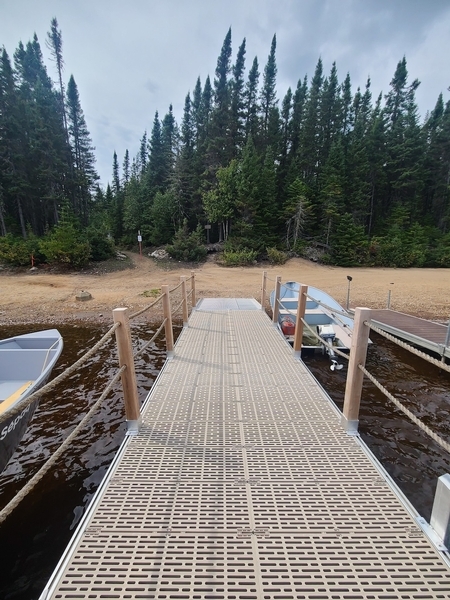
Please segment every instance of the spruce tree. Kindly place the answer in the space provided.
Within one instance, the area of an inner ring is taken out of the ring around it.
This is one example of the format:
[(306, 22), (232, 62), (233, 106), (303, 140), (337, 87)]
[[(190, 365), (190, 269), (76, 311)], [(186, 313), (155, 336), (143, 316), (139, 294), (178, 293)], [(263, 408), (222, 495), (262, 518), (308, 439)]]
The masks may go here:
[(208, 159), (210, 168), (214, 173), (219, 166), (225, 166), (233, 156), (232, 143), (229, 135), (230, 121), (230, 95), (229, 76), (231, 68), (230, 62), (232, 50), (231, 45), (231, 27), (228, 31), (222, 46), (221, 52), (218, 58), (215, 74), (214, 85), (214, 105), (212, 114), (208, 153)]
[(317, 188), (319, 171), (320, 170), (319, 159), (320, 148), (319, 141), (319, 120), (320, 98), (323, 81), (323, 69), (322, 60), (319, 59), (316, 67), (314, 76), (312, 80), (305, 108), (304, 126), (302, 127), (300, 143), (298, 153), (297, 165), (298, 171), (304, 174), (305, 181), (311, 189)]
[(129, 153), (128, 149), (126, 149), (123, 162), (123, 177), (122, 179), (123, 183), (123, 187), (125, 188), (129, 182), (130, 178), (130, 162)]
[(270, 53), (264, 71), (263, 80), (263, 84), (260, 97), (262, 120), (262, 129), (264, 138), (267, 139), (269, 127), (269, 119), (272, 109), (277, 105), (276, 92), (276, 80), (277, 70), (275, 54), (276, 52), (276, 35), (273, 35)]
[(244, 80), (245, 56), (246, 50), (246, 41), (245, 38), (239, 48), (235, 64), (232, 69), (233, 77), (231, 84), (231, 103), (230, 126), (230, 134), (233, 151), (233, 156), (238, 156), (242, 151), (245, 138), (244, 113), (244, 89), (245, 85)]
[(64, 100), (65, 96), (65, 92), (62, 74), (63, 74), (64, 64), (62, 49), (63, 43), (61, 30), (58, 29), (58, 23), (56, 18), (53, 18), (51, 22), (51, 28), (47, 35), (47, 39), (46, 43), (51, 53), (52, 58), (55, 62), (58, 76), (59, 92), (60, 107), (65, 129), (67, 141), (68, 141), (68, 128), (65, 104)]
[(74, 168), (75, 186), (75, 195), (76, 199), (75, 206), (77, 215), (83, 224), (87, 224), (88, 210), (92, 192), (96, 183), (98, 176), (95, 170), (95, 160), (94, 149), (86, 123), (83, 111), (81, 107), (78, 90), (73, 76), (71, 75), (68, 85), (67, 92), (67, 111), (70, 141), (72, 152)]
[(150, 150), (147, 171), (147, 180), (148, 192), (152, 198), (158, 191), (163, 191), (164, 186), (165, 168), (165, 160), (161, 134), (161, 124), (159, 118), (158, 111), (156, 111), (153, 124), (149, 145)]

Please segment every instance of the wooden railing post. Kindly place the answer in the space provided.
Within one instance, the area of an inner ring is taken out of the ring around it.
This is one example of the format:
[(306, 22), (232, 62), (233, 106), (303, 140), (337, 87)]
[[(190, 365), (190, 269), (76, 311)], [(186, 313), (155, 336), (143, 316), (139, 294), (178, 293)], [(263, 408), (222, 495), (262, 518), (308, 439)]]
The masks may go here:
[(133, 353), (130, 326), (127, 312), (128, 308), (117, 308), (113, 310), (113, 320), (120, 323), (120, 327), (117, 328), (115, 332), (117, 344), (119, 361), (119, 367), (126, 366), (126, 368), (121, 375), (121, 379), (124, 396), (125, 410), (127, 425), (127, 434), (132, 435), (137, 434), (141, 424), (141, 420)]
[(169, 285), (162, 285), (161, 289), (163, 296), (163, 313), (165, 321), (165, 333), (166, 343), (167, 357), (171, 358), (173, 355), (174, 344), (173, 337), (172, 318), (169, 291)]
[(365, 366), (370, 329), (370, 327), (364, 323), (370, 321), (371, 313), (370, 309), (366, 308), (355, 308), (354, 326), (349, 361), (341, 424), (348, 433), (353, 434), (357, 432), (359, 420), (359, 411), (364, 374), (358, 366)]
[(306, 308), (308, 286), (304, 285), (300, 286), (299, 294), (295, 328), (293, 348), (294, 356), (298, 358), (301, 356), (301, 351), (303, 334), (304, 326), (302, 319), (304, 319)]
[(191, 288), (192, 294), (191, 296), (192, 308), (195, 308), (196, 306), (196, 300), (195, 281), (195, 272), (193, 271), (191, 271)]
[(275, 293), (273, 311), (273, 322), (276, 326), (278, 324), (279, 308), (279, 304), (278, 304), (280, 296), (281, 282), (281, 276), (277, 276), (276, 279)]
[(266, 289), (267, 275), (267, 271), (263, 271), (262, 282), (261, 302), (261, 307), (263, 311), (265, 311), (266, 297)]
[(183, 305), (182, 303), (183, 315), (183, 326), (187, 326), (188, 324), (188, 320), (189, 316), (188, 311), (187, 294), (186, 289), (186, 279), (185, 275), (180, 277), (181, 283), (181, 291), (182, 299)]

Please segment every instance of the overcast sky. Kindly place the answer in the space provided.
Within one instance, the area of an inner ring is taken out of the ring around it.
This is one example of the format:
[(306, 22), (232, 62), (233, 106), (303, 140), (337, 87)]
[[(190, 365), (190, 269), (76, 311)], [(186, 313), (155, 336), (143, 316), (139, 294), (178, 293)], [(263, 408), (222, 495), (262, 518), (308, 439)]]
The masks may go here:
[(127, 148), (132, 158), (138, 152), (140, 140), (145, 130), (150, 133), (156, 109), (162, 119), (171, 103), (179, 124), (186, 94), (194, 88), (198, 75), (203, 85), (208, 73), (213, 81), (217, 59), (228, 28), (232, 28), (233, 63), (242, 39), (246, 38), (246, 68), (250, 67), (254, 57), (258, 57), (261, 74), (266, 63), (273, 34), (277, 35), (278, 86), (280, 101), (290, 86), (294, 91), (299, 78), (312, 77), (319, 56), (323, 61), (325, 75), (336, 60), (340, 82), (350, 73), (353, 94), (371, 76), (373, 98), (387, 92), (398, 61), (406, 55), (410, 82), (417, 78), (422, 82), (416, 94), (421, 115), (434, 108), (439, 93), (443, 92), (445, 101), (449, 100), (450, 72), (450, 0), (126, 0), (0, 0), (0, 46), (4, 45), (11, 58), (20, 40), (25, 44), (36, 33), (40, 41), (50, 75), (57, 79), (45, 42), (52, 18), (56, 17), (62, 32), (66, 83), (72, 73), (76, 81), (88, 128), (96, 148), (97, 168), (103, 184), (111, 180), (113, 151), (117, 152), (120, 166)]

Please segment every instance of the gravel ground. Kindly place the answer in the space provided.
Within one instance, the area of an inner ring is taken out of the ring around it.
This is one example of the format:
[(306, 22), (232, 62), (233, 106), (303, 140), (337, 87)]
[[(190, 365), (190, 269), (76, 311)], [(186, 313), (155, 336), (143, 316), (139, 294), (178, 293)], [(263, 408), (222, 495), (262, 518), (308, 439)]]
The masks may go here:
[[(263, 270), (268, 273), (268, 291), (273, 289), (276, 276), (280, 275), (283, 281), (296, 281), (323, 289), (345, 306), (348, 292), (348, 276), (353, 277), (350, 286), (350, 307), (365, 306), (371, 308), (386, 308), (389, 291), (392, 309), (429, 319), (447, 323), (450, 315), (450, 269), (408, 269), (342, 268), (325, 266), (295, 257), (282, 266), (262, 265), (245, 268), (225, 268), (215, 262), (214, 255), (206, 263), (189, 268), (177, 262), (157, 262), (149, 257), (128, 253), (129, 259), (125, 270), (118, 270), (110, 263), (108, 269), (101, 265), (81, 273), (55, 273), (39, 267), (34, 273), (27, 270), (13, 272), (3, 269), (0, 273), (0, 324), (29, 323), (56, 323), (83, 321), (96, 322), (111, 322), (113, 308), (125, 306), (133, 312), (149, 304), (159, 293), (162, 285), (168, 285), (172, 289), (178, 285), (181, 275), (189, 279), (195, 271), (196, 298), (207, 297), (252, 297), (260, 301)], [(157, 306), (146, 313), (145, 318), (155, 322), (161, 319), (161, 308)], [(93, 298), (85, 302), (75, 299), (81, 290), (89, 292)], [(173, 305), (179, 304), (174, 297)]]

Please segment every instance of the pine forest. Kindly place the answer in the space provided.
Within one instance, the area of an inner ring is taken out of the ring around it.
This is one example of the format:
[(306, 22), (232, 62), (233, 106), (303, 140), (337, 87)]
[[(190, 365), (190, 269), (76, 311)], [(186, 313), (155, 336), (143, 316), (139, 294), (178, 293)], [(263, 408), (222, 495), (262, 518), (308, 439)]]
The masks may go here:
[(133, 248), (139, 230), (146, 248), (164, 246), (174, 259), (192, 261), (204, 259), (208, 242), (221, 250), (224, 264), (245, 264), (260, 260), (280, 262), (294, 255), (342, 266), (356, 265), (450, 267), (450, 102), (444, 103), (441, 93), (424, 118), (420, 118), (415, 96), (420, 81), (410, 79), (406, 58), (400, 58), (385, 95), (372, 92), (370, 78), (363, 89), (352, 90), (350, 73), (340, 80), (335, 63), (328, 72), (319, 58), (311, 78), (305, 74), (278, 98), (276, 40), (274, 34), (265, 63), (247, 59), (245, 38), (233, 55), (231, 29), (225, 34), (213, 79), (199, 77), (186, 95), (181, 122), (177, 123), (170, 102), (165, 114), (156, 112), (134, 149), (119, 158), (112, 147), (111, 182), (104, 189), (99, 186), (93, 144), (83, 112), (79, 90), (72, 74), (65, 82), (62, 35), (56, 19), (52, 19), (45, 43), (52, 57), (52, 77), (47, 70), (37, 35), (25, 45), (20, 43), (11, 58), (3, 47), (0, 62), (0, 262), (25, 266), (35, 262), (60, 263), (76, 268), (92, 260), (104, 260), (118, 248)]

